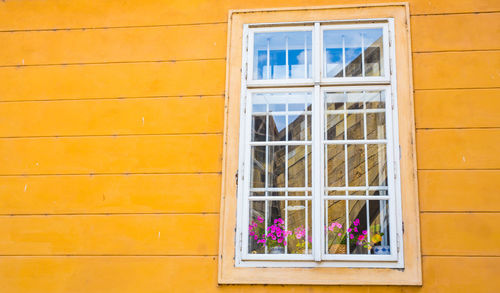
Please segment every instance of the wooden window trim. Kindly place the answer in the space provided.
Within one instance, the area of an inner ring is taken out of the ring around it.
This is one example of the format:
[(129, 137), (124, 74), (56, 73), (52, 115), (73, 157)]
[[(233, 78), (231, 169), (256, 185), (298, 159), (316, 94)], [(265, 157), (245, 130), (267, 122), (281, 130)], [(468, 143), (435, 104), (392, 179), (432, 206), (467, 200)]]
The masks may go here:
[[(378, 285), (422, 285), (418, 198), (415, 147), (415, 126), (413, 110), (413, 94), (411, 68), (411, 52), (409, 28), (409, 8), (407, 3), (392, 3), (390, 4), (346, 6), (308, 7), (259, 10), (238, 10), (230, 11), (228, 33), (228, 56), (226, 86), (226, 103), (221, 204), (221, 223), (219, 249), (219, 262), (218, 279), (220, 284), (323, 284)], [(401, 150), (400, 169), (402, 197), (403, 241), (404, 269), (319, 267), (313, 268), (275, 268), (235, 267), (235, 236), (237, 201), (237, 187), (235, 177), (238, 169), (242, 51), (243, 24), (337, 20), (357, 20), (374, 18), (394, 18), (397, 91), (398, 99), (397, 103), (399, 120), (399, 142)]]

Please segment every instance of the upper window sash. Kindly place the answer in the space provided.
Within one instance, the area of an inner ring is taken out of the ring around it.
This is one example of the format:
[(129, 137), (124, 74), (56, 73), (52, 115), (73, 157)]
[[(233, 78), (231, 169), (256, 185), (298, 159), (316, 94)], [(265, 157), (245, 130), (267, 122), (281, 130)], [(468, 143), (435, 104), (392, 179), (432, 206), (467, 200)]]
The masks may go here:
[[(320, 25), (321, 31), (320, 35), (321, 45), (320, 55), (321, 64), (320, 73), (321, 81), (328, 84), (363, 83), (390, 83), (389, 42), (389, 38), (388, 23), (360, 23), (358, 24), (346, 24), (324, 25)], [(338, 65), (330, 67), (337, 67), (339, 71), (329, 71), (329, 65)], [(333, 59), (340, 62), (329, 62)], [(338, 55), (331, 51), (338, 51)]]
[[(246, 64), (246, 87), (294, 86), (312, 86), (316, 80), (323, 85), (350, 84), (390, 84), (389, 26), (387, 21), (373, 23), (361, 22), (350, 24), (326, 22), (306, 23), (301, 25), (291, 26), (247, 27), (247, 50), (243, 57)], [(325, 41), (325, 34), (330, 35), (329, 40)]]

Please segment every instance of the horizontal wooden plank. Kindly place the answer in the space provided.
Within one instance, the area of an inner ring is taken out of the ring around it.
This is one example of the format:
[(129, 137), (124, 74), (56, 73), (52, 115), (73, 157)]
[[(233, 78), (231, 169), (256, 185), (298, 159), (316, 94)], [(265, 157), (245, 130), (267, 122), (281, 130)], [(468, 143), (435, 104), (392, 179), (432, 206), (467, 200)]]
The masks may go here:
[(500, 256), (500, 227), (498, 224), (500, 220), (500, 213), (425, 213), (421, 215), (422, 255), (489, 255)]
[(146, 27), (88, 30), (29, 31), (13, 33), (0, 33), (0, 42), (2, 46), (2, 53), (0, 57), (0, 65), (60, 64), (138, 61), (174, 60), (225, 58), (226, 50), (227, 24), (216, 24), (181, 26)]
[(413, 287), (407, 292), (495, 292), (498, 288), (498, 282), (495, 280), (500, 272), (500, 259), (497, 257), (490, 258), (484, 257), (476, 257), (472, 258), (462, 257), (423, 257), (423, 287)]
[(0, 176), (0, 214), (74, 214), (103, 213), (218, 213), (220, 205), (220, 174), (175, 174), (161, 175), (157, 174), (139, 175), (130, 175), (123, 175), (39, 176), (26, 176), (20, 177)]
[[(218, 214), (155, 214), (123, 215), (60, 215), (0, 216), (0, 233), (5, 236), (0, 239), (0, 255), (213, 255), (217, 254)], [(500, 213), (423, 213), (421, 217), (422, 251), (423, 255), (500, 255), (498, 244), (500, 240), (500, 228), (497, 224), (500, 219)]]
[(112, 99), (39, 101), (3, 103), (0, 108), (0, 137), (86, 135), (141, 134), (203, 133), (222, 133), (223, 125), (224, 98), (220, 96), (204, 97), (144, 98), (136, 99)]
[(0, 255), (165, 255), (217, 255), (218, 224), (219, 214), (169, 214), (143, 215), (112, 215), (28, 216), (0, 216), (0, 234), (4, 236), (0, 238)]
[(203, 61), (165, 62), (145, 63), (123, 63), (61, 66), (44, 66), (6, 67), (0, 68), (0, 100), (39, 100), (62, 99), (98, 98), (161, 96), (218, 95), (224, 94), (225, 78), (225, 60), (205, 60)]
[(473, 257), (423, 257), (424, 282), (422, 287), (392, 286), (296, 286), (260, 285), (217, 286), (217, 262), (215, 257), (199, 257), (0, 257), (0, 287), (4, 293), (39, 293), (40, 291), (56, 293), (103, 292), (113, 293), (150, 292), (244, 292), (333, 292), (360, 293), (433, 292), (495, 292), (498, 283), (494, 281), (500, 271), (500, 262), (497, 258)]
[(500, 13), (485, 13), (481, 14), (470, 14), (436, 15), (415, 16), (411, 18), (412, 48), (414, 52), (429, 51), (446, 51), (451, 50), (455, 51), (464, 50), (477, 50), (500, 49), (500, 38), (493, 37), (500, 33)]
[(500, 89), (478, 89), (474, 90), (446, 90), (416, 91), (414, 96), (415, 100), (415, 115), (417, 128), (455, 128), (478, 127), (500, 127), (500, 98)]
[(413, 72), (415, 89), (443, 89), (466, 88), (500, 87), (500, 51), (474, 51), (472, 52), (452, 52), (430, 53), (419, 53), (413, 54)]
[(418, 172), (419, 193), (420, 211), (500, 211), (500, 198), (497, 194), (500, 189), (500, 170), (448, 170), (444, 171), (432, 170), (422, 170)]
[(452, 129), (430, 130), (417, 130), (416, 138), (417, 148), (417, 161), (419, 169), (496, 169), (500, 168), (500, 129), (496, 128), (494, 129)]
[[(78, 0), (69, 2), (62, 0), (52, 0), (50, 6), (44, 1), (5, 1), (0, 7), (0, 30), (25, 29), (77, 28), (86, 27), (97, 27), (168, 24), (202, 23), (226, 21), (229, 9), (273, 8), (311, 6), (340, 4), (360, 4), (360, 0), (345, 0), (340, 3), (324, 0), (275, 0), (271, 1), (247, 0), (216, 1), (194, 0), (185, 1), (179, 0), (171, 0), (167, 2), (158, 0), (141, 1), (137, 0), (129, 1), (125, 4), (119, 1), (93, 2)], [(500, 4), (494, 0), (471, 1), (437, 0), (432, 1), (424, 0), (411, 0), (410, 5), (411, 14), (456, 13), (465, 12), (500, 11)], [(380, 0), (366, 0), (362, 3), (380, 3)], [(399, 2), (396, 0), (384, 1), (387, 2)]]
[(203, 172), (220, 172), (221, 168), (222, 139), (221, 135), (159, 135), (157, 136), (125, 136), (42, 138), (0, 139), (0, 174), (82, 174), (105, 173), (180, 173)]

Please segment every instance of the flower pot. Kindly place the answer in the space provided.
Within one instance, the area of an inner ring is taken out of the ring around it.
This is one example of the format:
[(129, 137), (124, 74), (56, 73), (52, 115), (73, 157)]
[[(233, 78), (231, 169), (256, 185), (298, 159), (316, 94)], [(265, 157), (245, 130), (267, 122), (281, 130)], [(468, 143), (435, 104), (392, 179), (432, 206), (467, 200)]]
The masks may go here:
[(386, 245), (381, 245), (379, 246), (374, 246), (372, 249), (373, 254), (378, 255), (389, 255), (390, 253), (390, 246)]
[(347, 245), (345, 244), (332, 244), (329, 249), (329, 254), (346, 254), (347, 252)]
[(284, 254), (285, 252), (284, 247), (280, 246), (275, 246), (270, 249), (269, 254)]

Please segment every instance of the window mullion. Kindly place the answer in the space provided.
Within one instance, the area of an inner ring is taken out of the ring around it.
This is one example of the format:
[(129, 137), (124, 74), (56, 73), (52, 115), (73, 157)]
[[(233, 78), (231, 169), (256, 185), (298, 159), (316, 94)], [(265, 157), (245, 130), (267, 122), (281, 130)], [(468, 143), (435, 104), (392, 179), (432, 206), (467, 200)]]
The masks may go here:
[(315, 261), (321, 261), (322, 255), (321, 247), (324, 236), (322, 232), (322, 220), (321, 185), (322, 181), (321, 146), (321, 134), (320, 130), (321, 126), (321, 117), (320, 88), (319, 84), (320, 78), (320, 40), (320, 27), (319, 23), (315, 23), (313, 34), (313, 42), (312, 47), (314, 51), (313, 58), (314, 82), (315, 82), (313, 99), (312, 116), (312, 152), (312, 162), (313, 214), (312, 216), (313, 220), (313, 256)]

